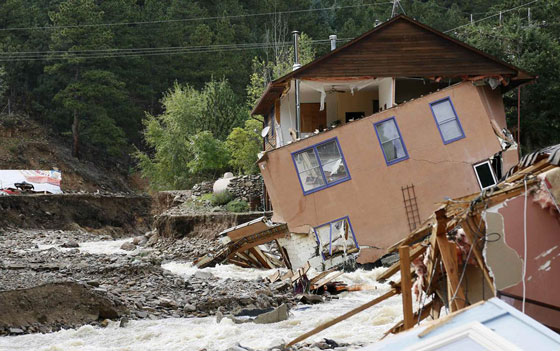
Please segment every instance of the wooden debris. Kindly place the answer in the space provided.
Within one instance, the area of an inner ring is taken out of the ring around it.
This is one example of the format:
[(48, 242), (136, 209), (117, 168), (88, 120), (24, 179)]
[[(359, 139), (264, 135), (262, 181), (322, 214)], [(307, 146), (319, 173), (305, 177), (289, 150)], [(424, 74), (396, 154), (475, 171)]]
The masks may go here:
[(403, 304), (404, 326), (405, 329), (411, 329), (414, 325), (413, 317), (412, 300), (412, 286), (410, 270), (410, 257), (409, 255), (410, 247), (406, 246), (401, 246), (399, 249), (400, 260), (401, 282), (401, 292)]

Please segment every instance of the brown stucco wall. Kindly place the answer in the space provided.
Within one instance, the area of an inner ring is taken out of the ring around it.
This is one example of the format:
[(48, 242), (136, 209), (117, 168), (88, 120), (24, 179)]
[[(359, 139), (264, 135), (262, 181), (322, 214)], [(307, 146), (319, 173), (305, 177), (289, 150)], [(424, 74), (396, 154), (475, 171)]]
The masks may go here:
[[(560, 306), (560, 282), (559, 278), (560, 268), (559, 262), (560, 252), (560, 247), (558, 246), (560, 230), (560, 221), (557, 215), (553, 214), (547, 209), (542, 209), (539, 204), (532, 202), (532, 196), (529, 196), (527, 206), (527, 261), (526, 284), (526, 298), (553, 306)], [(520, 196), (508, 201), (498, 212), (504, 217), (505, 242), (518, 253), (519, 257), (524, 258), (524, 196)], [(527, 302), (526, 307), (526, 313), (540, 322), (560, 331), (560, 311), (543, 307)], [(519, 283), (503, 291), (518, 297), (523, 297), (523, 284)], [(505, 300), (521, 310), (521, 302), (517, 300)]]
[[(484, 104), (498, 99), (481, 99), (480, 87), (475, 87), (469, 82), (458, 84), (402, 105), (269, 152), (259, 163), (274, 209), (274, 220), (287, 222), (290, 228), (306, 225), (316, 226), (348, 215), (360, 245), (380, 248), (361, 249), (360, 262), (372, 261), (384, 254), (384, 249), (406, 235), (409, 231), (402, 195), (401, 186), (414, 184), (421, 220), (426, 219), (446, 196), (452, 198), (480, 191), (473, 169), (472, 164), (485, 159), (501, 150), (489, 120), (488, 109)], [(304, 196), (292, 158), (291, 153), (313, 145), (337, 136), (347, 164), (351, 180), (317, 192)], [(372, 123), (392, 117), (396, 119), (410, 159), (387, 166)], [(447, 96), (451, 98), (466, 136), (460, 140), (444, 145), (430, 109), (429, 103)], [(500, 94), (489, 90), (485, 95)]]

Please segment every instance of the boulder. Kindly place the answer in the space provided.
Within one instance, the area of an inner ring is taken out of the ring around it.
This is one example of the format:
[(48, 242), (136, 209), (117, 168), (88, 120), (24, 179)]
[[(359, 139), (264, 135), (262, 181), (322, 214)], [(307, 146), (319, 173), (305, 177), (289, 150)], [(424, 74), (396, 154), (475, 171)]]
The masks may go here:
[(77, 242), (73, 240), (69, 240), (61, 245), (61, 247), (66, 248), (78, 248), (79, 246), (79, 244)]
[(55, 326), (61, 323), (67, 326), (77, 326), (107, 319), (116, 319), (127, 312), (126, 308), (118, 301), (111, 300), (104, 294), (94, 290), (89, 286), (71, 282), (45, 284), (31, 288), (5, 291), (0, 292), (0, 329), (17, 328), (23, 329), (32, 325)]
[(289, 309), (286, 304), (282, 304), (282, 305), (272, 311), (264, 313), (259, 315), (255, 318), (254, 323), (259, 324), (263, 324), (276, 323), (288, 319), (289, 313)]
[(126, 242), (122, 244), (120, 248), (122, 250), (128, 251), (132, 251), (136, 249), (136, 246), (131, 242)]

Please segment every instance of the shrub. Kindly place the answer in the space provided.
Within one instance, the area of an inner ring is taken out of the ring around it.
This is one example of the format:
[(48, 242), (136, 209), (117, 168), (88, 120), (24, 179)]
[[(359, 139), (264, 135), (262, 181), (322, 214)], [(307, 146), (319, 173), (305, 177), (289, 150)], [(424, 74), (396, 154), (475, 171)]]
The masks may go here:
[(229, 212), (234, 212), (238, 213), (243, 212), (248, 212), (249, 210), (249, 206), (248, 202), (241, 200), (234, 200), (229, 202), (226, 206), (226, 210)]
[(213, 194), (210, 200), (212, 205), (215, 206), (221, 206), (225, 205), (230, 202), (233, 198), (232, 194), (227, 191), (226, 191), (218, 193), (214, 194)]

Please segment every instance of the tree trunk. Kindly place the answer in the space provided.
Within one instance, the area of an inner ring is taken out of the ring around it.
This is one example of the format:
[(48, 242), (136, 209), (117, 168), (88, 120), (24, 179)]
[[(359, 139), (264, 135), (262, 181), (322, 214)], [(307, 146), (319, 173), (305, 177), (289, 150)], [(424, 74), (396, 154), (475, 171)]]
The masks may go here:
[(72, 152), (72, 156), (78, 158), (79, 156), (79, 120), (78, 113), (75, 109), (74, 112), (74, 116), (72, 126), (72, 135), (73, 139)]

